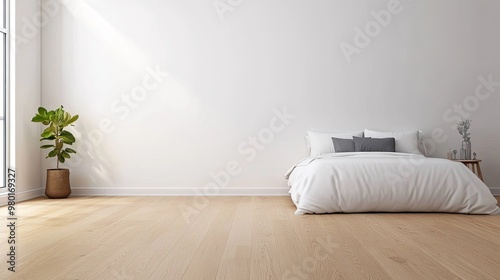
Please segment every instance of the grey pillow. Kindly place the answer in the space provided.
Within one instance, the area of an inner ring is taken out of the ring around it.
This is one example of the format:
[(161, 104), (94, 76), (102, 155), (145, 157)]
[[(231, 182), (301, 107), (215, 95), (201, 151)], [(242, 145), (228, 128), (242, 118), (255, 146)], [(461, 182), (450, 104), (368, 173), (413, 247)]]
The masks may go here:
[(353, 152), (355, 151), (354, 140), (352, 139), (347, 139), (331, 137), (333, 144), (335, 153), (349, 152)]
[(353, 137), (354, 147), (354, 152), (395, 152), (395, 138), (369, 138)]

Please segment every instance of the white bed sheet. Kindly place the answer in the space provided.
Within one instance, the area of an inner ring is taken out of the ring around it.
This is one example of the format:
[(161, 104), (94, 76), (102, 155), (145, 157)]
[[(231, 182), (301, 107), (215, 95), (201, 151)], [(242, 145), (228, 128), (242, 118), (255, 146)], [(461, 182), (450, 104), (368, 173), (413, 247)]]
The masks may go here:
[(430, 158), (420, 155), (397, 153), (368, 152), (370, 153), (334, 153), (304, 159), (289, 170), (285, 176), (288, 180), (292, 200), (297, 207), (296, 214), (315, 213), (335, 213), (342, 212), (346, 213), (363, 212), (443, 212), (477, 214), (500, 214), (500, 209), (496, 206), (497, 202), (485, 184), (463, 164), (445, 159)]

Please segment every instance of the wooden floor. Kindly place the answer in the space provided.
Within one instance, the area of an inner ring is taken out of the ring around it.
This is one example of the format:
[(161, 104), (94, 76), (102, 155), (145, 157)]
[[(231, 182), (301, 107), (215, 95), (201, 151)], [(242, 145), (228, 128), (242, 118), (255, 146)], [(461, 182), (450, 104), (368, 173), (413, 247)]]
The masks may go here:
[[(289, 197), (215, 197), (209, 198), (175, 197), (78, 197), (60, 200), (36, 199), (18, 204), (17, 256), (16, 273), (8, 272), (4, 259), (7, 251), (7, 233), (5, 225), (1, 227), (0, 238), (2, 261), (0, 265), (0, 279), (34, 279), (38, 280), (67, 279), (113, 279), (117, 280), (142, 279), (399, 279), (500, 279), (500, 216), (479, 216), (455, 214), (340, 214), (295, 216), (294, 207)], [(1, 207), (0, 213), (7, 213), (7, 208)]]

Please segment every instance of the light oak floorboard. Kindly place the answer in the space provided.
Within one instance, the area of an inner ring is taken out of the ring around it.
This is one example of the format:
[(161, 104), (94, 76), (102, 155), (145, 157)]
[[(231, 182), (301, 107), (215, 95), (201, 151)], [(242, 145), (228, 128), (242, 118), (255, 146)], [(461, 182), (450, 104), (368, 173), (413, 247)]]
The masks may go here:
[[(9, 272), (5, 261), (0, 262), (0, 279), (50, 280), (55, 279), (104, 279), (118, 280), (141, 279), (405, 279), (500, 279), (500, 216), (450, 214), (408, 213), (403, 214), (387, 213), (310, 215), (294, 215), (295, 208), (289, 197), (72, 197), (67, 199), (53, 200), (39, 198), (19, 203), (16, 210), (18, 215), (16, 239), (16, 273)], [(0, 230), (0, 253), (6, 261), (8, 231), (5, 225)], [(0, 213), (6, 225), (7, 207), (0, 207)]]

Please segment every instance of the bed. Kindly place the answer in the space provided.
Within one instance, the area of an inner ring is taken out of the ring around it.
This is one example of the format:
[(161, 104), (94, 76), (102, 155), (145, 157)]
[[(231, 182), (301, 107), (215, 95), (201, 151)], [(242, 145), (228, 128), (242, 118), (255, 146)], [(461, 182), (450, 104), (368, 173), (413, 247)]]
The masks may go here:
[(497, 201), (483, 182), (463, 164), (445, 159), (427, 157), (417, 152), (412, 153), (404, 152), (344, 152), (322, 153), (305, 158), (288, 170), (285, 176), (288, 180), (292, 200), (297, 207), (296, 214), (317, 213), (393, 212), (439, 212), (473, 214), (499, 214), (500, 210), (497, 206)]

